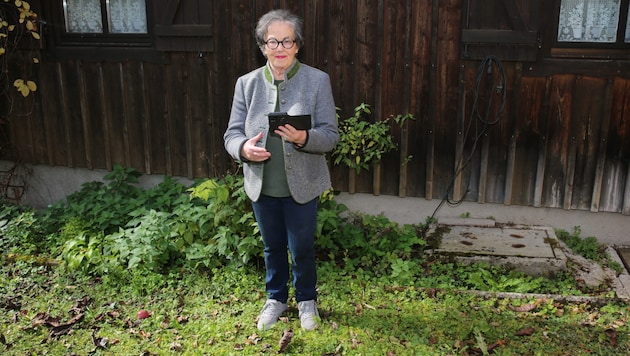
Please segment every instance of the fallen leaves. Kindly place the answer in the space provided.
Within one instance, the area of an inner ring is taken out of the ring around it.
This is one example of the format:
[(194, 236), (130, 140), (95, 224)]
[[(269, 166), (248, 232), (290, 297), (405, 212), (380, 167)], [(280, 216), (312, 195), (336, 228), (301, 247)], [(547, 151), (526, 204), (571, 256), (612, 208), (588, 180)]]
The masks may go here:
[(611, 346), (617, 346), (617, 333), (615, 329), (606, 329), (605, 331), (605, 335), (609, 338), (609, 343), (610, 341)]
[(527, 327), (520, 330), (515, 333), (516, 336), (530, 336), (535, 332), (535, 328), (533, 327)]
[(81, 321), (84, 317), (83, 313), (76, 315), (66, 322), (61, 322), (59, 317), (53, 317), (45, 313), (38, 313), (35, 317), (32, 322), (33, 327), (41, 326), (45, 326), (49, 328), (49, 337), (56, 337), (68, 333), (71, 328), (77, 323)]
[(377, 308), (373, 306), (366, 303), (359, 303), (355, 304), (355, 311), (357, 315), (359, 315), (363, 313), (364, 309), (375, 310), (377, 310)]
[(92, 342), (96, 349), (107, 349), (107, 348), (109, 344), (110, 343), (108, 338), (104, 337), (100, 337), (96, 336), (97, 329), (94, 329), (91, 335)]
[(285, 329), (283, 332), (281, 339), (279, 341), (279, 346), (278, 353), (282, 353), (284, 352), (291, 341), (293, 337), (293, 331), (289, 329)]
[(145, 319), (150, 317), (152, 315), (149, 312), (143, 309), (141, 310), (139, 310), (137, 314), (137, 319)]
[[(141, 355), (205, 353), (214, 354), (313, 354), (329, 356), (340, 356), (344, 354), (374, 354), (387, 355), (432, 354), (426, 349), (441, 350), (448, 348), (458, 355), (527, 354), (527, 350), (543, 345), (557, 355), (557, 350), (578, 354), (597, 348), (612, 354), (627, 354), (627, 325), (630, 309), (625, 306), (607, 305), (605, 309), (596, 304), (585, 302), (578, 304), (549, 298), (536, 300), (537, 295), (524, 299), (511, 296), (499, 298), (469, 296), (465, 298), (445, 290), (394, 286), (379, 289), (358, 297), (354, 293), (342, 304), (330, 304), (321, 312), (327, 315), (321, 328), (313, 334), (300, 331), (296, 308), (291, 308), (278, 329), (259, 332), (252, 321), (258, 310), (258, 301), (250, 295), (219, 293), (213, 294), (204, 288), (202, 293), (184, 292), (186, 304), (167, 292), (162, 295), (140, 298), (136, 295), (88, 293), (91, 298), (83, 297), (85, 288), (79, 284), (45, 283), (49, 303), (32, 304), (29, 289), (24, 288), (0, 297), (0, 306), (6, 314), (5, 329), (0, 330), (0, 353), (24, 354), (24, 344), (35, 345), (33, 349), (41, 354), (46, 347), (61, 355), (60, 349), (81, 349), (92, 353), (131, 354)], [(137, 319), (138, 310), (145, 310), (153, 315), (147, 319)], [(296, 330), (290, 337), (282, 329)], [(38, 329), (30, 326), (32, 322), (38, 323)], [(60, 326), (49, 335), (53, 325)], [(477, 334), (471, 333), (471, 328), (477, 328)]]
[(512, 306), (510, 306), (510, 309), (516, 312), (530, 312), (536, 309), (540, 303), (539, 302), (535, 302), (533, 303), (527, 303), (516, 307)]

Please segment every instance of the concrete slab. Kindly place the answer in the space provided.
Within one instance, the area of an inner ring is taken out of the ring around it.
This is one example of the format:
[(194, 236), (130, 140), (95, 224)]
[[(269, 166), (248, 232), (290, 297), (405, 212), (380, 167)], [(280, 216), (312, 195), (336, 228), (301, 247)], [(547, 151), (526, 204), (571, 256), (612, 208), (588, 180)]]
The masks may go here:
[(614, 281), (615, 285), (615, 292), (617, 297), (624, 300), (630, 300), (630, 276), (626, 274), (622, 275), (621, 275)]
[(474, 218), (450, 217), (444, 218), (439, 218), (439, 225), (460, 226), (468, 226), (489, 227), (496, 227), (496, 221), (492, 219)]
[[(566, 265), (567, 257), (555, 235), (553, 229), (546, 227), (514, 225), (503, 226), (487, 224), (487, 219), (475, 219), (468, 218), (457, 220), (441, 220), (427, 233), (440, 243), (431, 253), (444, 256), (460, 262), (469, 264), (483, 262), (516, 270), (535, 276), (551, 275), (562, 270), (567, 270)], [(448, 225), (443, 223), (464, 225)]]
[(522, 229), (496, 227), (492, 228), (469, 226), (450, 226), (449, 231), (442, 234), (441, 246), (434, 252), (441, 253), (474, 254), (479, 255), (512, 256), (538, 258), (557, 258), (553, 246), (552, 241), (554, 237), (549, 236), (547, 229), (532, 228)]
[(436, 199), (431, 200), (420, 197), (409, 197), (401, 198), (396, 196), (376, 195), (361, 193), (352, 194), (342, 193), (335, 198), (338, 202), (346, 205), (350, 210), (375, 215), (382, 214), (392, 220), (402, 224), (414, 224), (425, 223), (427, 218), (435, 212), (435, 218), (439, 220), (460, 218), (464, 216), (494, 220), (499, 223), (544, 226), (573, 232), (574, 227), (580, 227), (583, 237), (594, 236), (602, 243), (618, 246), (630, 246), (630, 218), (620, 213), (606, 212), (595, 212), (579, 210), (570, 210), (558, 208), (542, 208), (491, 203), (463, 202), (457, 206), (443, 205), (441, 209), (435, 211), (440, 205), (440, 200)]
[(624, 247), (616, 249), (620, 258), (620, 262), (624, 265), (626, 269), (630, 268), (630, 248)]

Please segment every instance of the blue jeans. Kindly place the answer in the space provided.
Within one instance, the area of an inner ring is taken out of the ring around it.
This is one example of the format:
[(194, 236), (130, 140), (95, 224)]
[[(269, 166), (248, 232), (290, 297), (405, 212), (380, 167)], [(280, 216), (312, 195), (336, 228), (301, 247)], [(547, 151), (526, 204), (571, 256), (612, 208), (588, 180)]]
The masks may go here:
[(315, 259), (314, 242), (317, 220), (317, 198), (305, 204), (300, 204), (294, 201), (292, 197), (286, 197), (278, 198), (261, 195), (258, 201), (253, 203), (253, 208), (261, 233), (264, 245), (264, 257), (266, 268), (266, 289), (269, 299), (274, 299), (287, 304), (288, 296), (289, 265), (288, 258), (288, 250), (291, 254), (293, 281), (296, 301), (317, 300), (316, 288), (317, 276)]

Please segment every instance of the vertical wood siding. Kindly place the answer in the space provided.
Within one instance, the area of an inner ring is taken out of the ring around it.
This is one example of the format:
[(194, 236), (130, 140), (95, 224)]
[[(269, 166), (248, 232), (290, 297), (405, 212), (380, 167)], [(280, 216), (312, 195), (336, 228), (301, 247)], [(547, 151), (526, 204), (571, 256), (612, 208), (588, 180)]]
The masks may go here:
[[(387, 155), (377, 168), (357, 176), (342, 166), (331, 167), (335, 190), (441, 199), (449, 192), (449, 198), (501, 204), (630, 213), (630, 79), (618, 76), (587, 76), (568, 73), (539, 76), (528, 70), (534, 47), (511, 45), (464, 46), (461, 39), (463, 26), (481, 27), (495, 18), (504, 19), (499, 28), (531, 32), (539, 2), (517, 1), (506, 7), (482, 6), (486, 3), (472, 0), (468, 9), (466, 0), (415, 1), (411, 0), (267, 1), (201, 1), (202, 8), (184, 0), (174, 19), (195, 19), (198, 23), (211, 24), (212, 35), (204, 39), (213, 43), (194, 49), (196, 40), (164, 53), (165, 62), (133, 60), (43, 60), (35, 69), (39, 90), (28, 100), (16, 100), (10, 123), (10, 139), (27, 163), (95, 169), (110, 169), (118, 163), (146, 173), (198, 178), (219, 176), (238, 169), (224, 151), (222, 137), (229, 115), (235, 78), (265, 63), (252, 37), (256, 19), (272, 8), (287, 7), (304, 17), (306, 42), (299, 55), (301, 61), (324, 70), (331, 75), (335, 100), (342, 119), (351, 115), (355, 106), (364, 102), (373, 107), (373, 120), (410, 112), (417, 118), (402, 127), (391, 128), (399, 149)], [(490, 85), (475, 92), (480, 58), (489, 51), (506, 52), (503, 57), (506, 97), (504, 115), (476, 140), (465, 134), (478, 123), (471, 113), (477, 96), (481, 108), (497, 114), (501, 95)], [(154, 9), (155, 22), (161, 24), (165, 16), (157, 5)], [(459, 176), (453, 175), (467, 157), (470, 161)], [(463, 19), (472, 10), (470, 23)]]

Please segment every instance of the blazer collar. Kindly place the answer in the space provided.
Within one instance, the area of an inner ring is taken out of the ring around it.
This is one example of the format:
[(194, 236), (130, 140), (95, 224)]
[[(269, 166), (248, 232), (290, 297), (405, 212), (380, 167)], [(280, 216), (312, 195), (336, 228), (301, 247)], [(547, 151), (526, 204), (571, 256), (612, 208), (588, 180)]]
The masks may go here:
[[(300, 64), (299, 60), (295, 59), (294, 63), (291, 66), (286, 72), (286, 76), (285, 80), (288, 80), (292, 78), (297, 72), (299, 70)], [(266, 80), (271, 83), (274, 83), (274, 81), (269, 64), (269, 62), (268, 61), (265, 67), (264, 73)]]

